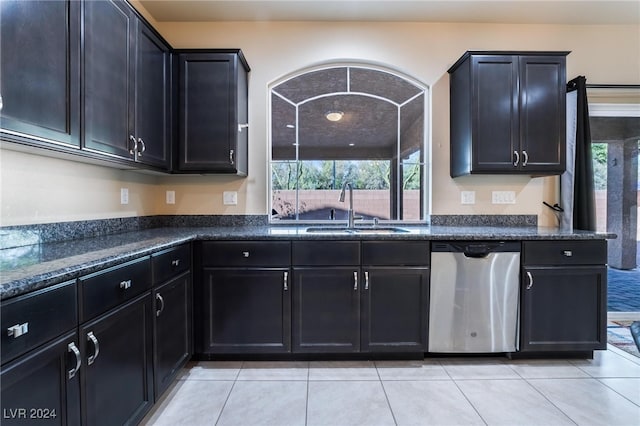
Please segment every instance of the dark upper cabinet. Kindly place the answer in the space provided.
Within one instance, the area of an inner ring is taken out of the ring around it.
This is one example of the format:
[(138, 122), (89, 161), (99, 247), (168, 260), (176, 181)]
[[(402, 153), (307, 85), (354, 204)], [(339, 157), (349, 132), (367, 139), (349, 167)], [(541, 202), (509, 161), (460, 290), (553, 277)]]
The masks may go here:
[(138, 26), (137, 47), (135, 105), (135, 136), (138, 143), (136, 154), (137, 161), (167, 169), (169, 167), (171, 148), (171, 53), (168, 47), (151, 28), (140, 21)]
[(170, 50), (154, 32), (141, 21), (126, 2), (119, 0), (83, 2), (84, 46), (83, 81), (84, 85), (83, 108), (84, 137), (83, 149), (115, 158), (141, 162), (165, 168), (168, 164), (170, 125)]
[(179, 96), (179, 114), (178, 135), (177, 172), (214, 173), (228, 173), (246, 176), (248, 159), (247, 145), (248, 139), (248, 80), (249, 67), (240, 50), (178, 50)]
[(467, 52), (450, 69), (450, 173), (452, 177), (468, 174), (520, 174), (543, 175), (561, 174), (565, 170), (566, 108), (566, 52)]
[(57, 146), (64, 148), (79, 148), (80, 116), (80, 3), (76, 1), (34, 1), (2, 0), (0, 6), (0, 82), (2, 138), (17, 142), (23, 142), (44, 147)]

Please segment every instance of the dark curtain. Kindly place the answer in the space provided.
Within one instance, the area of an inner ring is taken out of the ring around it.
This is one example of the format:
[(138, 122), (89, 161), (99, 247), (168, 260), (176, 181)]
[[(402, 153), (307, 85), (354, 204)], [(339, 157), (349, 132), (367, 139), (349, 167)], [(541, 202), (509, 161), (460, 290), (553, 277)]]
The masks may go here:
[(567, 86), (568, 91), (577, 90), (577, 111), (575, 161), (574, 184), (573, 229), (596, 231), (595, 201), (594, 194), (593, 169), (588, 104), (586, 89), (586, 78), (583, 76), (579, 76), (569, 82)]

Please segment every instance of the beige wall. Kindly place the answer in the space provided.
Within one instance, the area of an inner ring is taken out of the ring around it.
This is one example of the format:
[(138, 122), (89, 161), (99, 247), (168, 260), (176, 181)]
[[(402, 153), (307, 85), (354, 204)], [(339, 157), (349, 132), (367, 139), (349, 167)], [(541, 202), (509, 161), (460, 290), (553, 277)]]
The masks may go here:
[[(267, 165), (268, 157), (268, 84), (294, 71), (314, 65), (338, 61), (368, 62), (399, 70), (431, 87), (432, 103), (432, 213), (437, 214), (538, 214), (541, 225), (554, 225), (555, 218), (543, 208), (542, 201), (557, 202), (557, 178), (532, 178), (521, 176), (479, 176), (451, 179), (449, 175), (449, 102), (447, 69), (467, 50), (572, 50), (567, 60), (568, 78), (584, 74), (590, 83), (640, 84), (640, 29), (636, 26), (578, 26), (427, 23), (234, 22), (230, 23), (154, 23), (159, 32), (176, 48), (242, 48), (252, 69), (249, 84), (249, 177), (209, 176), (150, 176), (3, 151), (0, 159), (2, 186), (1, 224), (5, 225), (150, 214), (266, 214), (268, 210)], [(491, 190), (514, 190), (517, 196), (515, 205), (491, 205)], [(119, 187), (128, 185), (135, 201), (126, 208), (119, 205)], [(476, 205), (462, 207), (459, 196), (462, 190), (476, 190)], [(223, 206), (221, 196), (224, 190), (238, 191), (238, 206)], [(166, 190), (176, 190), (176, 205), (168, 205), (164, 203)]]

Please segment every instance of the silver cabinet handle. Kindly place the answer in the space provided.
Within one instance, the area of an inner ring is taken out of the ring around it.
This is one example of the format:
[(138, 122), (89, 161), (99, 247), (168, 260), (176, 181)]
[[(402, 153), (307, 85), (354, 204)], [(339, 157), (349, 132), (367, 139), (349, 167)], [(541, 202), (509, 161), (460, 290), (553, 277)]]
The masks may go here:
[(563, 253), (564, 256), (567, 257), (571, 257), (573, 256), (573, 252), (570, 250), (564, 250)]
[(529, 282), (526, 288), (528, 290), (532, 288), (534, 281), (531, 272), (527, 271), (527, 274)]
[(162, 297), (160, 293), (156, 294), (156, 300), (158, 300), (160, 304), (160, 310), (159, 308), (156, 312), (156, 317), (159, 317), (163, 311), (165, 306), (163, 297)]
[(144, 141), (143, 142), (142, 138), (138, 138), (138, 142), (140, 146), (140, 149), (138, 150), (138, 154), (141, 158), (142, 157), (142, 153), (146, 151), (146, 147)]
[(124, 290), (126, 290), (130, 288), (132, 284), (132, 281), (130, 280), (126, 280), (121, 282), (120, 283), (119, 287)]
[(358, 289), (358, 275), (357, 271), (355, 271), (353, 272), (354, 282), (354, 291), (357, 291)]
[(284, 291), (288, 291), (288, 272), (286, 271), (284, 272), (283, 285), (283, 289)]
[(1, 94), (0, 96), (0, 111), (2, 111), (3, 107), (3, 99)]
[(514, 167), (517, 167), (519, 163), (520, 159), (520, 157), (518, 151), (514, 151), (515, 159), (515, 160), (513, 164)]
[(526, 150), (523, 150), (522, 153), (523, 157), (523, 161), (522, 166), (525, 167), (527, 166), (528, 162), (528, 154)]
[(29, 332), (29, 324), (30, 323), (26, 322), (22, 324), (17, 324), (7, 328), (7, 335), (10, 337), (17, 338)]
[(99, 344), (98, 340), (93, 333), (94, 332), (90, 332), (88, 333), (87, 334), (87, 341), (92, 343), (94, 347), (94, 351), (93, 355), (88, 357), (87, 363), (88, 365), (92, 365), (94, 363), (98, 356), (100, 351), (99, 348)]
[(81, 366), (81, 356), (80, 352), (76, 346), (74, 342), (72, 342), (68, 344), (68, 352), (72, 352), (74, 355), (76, 359), (76, 363), (75, 367), (68, 371), (68, 379), (71, 379), (75, 377)]
[(244, 258), (248, 258), (250, 256), (250, 252), (248, 251), (243, 251), (242, 253)]
[(176, 259), (171, 261), (171, 266), (176, 267), (178, 267), (180, 263), (180, 259)]
[(365, 288), (363, 289), (368, 290), (369, 288), (369, 275), (368, 271), (366, 271), (364, 272), (365, 276)]
[(242, 132), (242, 130), (248, 128), (249, 126), (248, 122), (243, 124), (238, 124), (238, 132)]
[(229, 151), (229, 160), (231, 165), (234, 165), (234, 151), (233, 149)]
[(136, 138), (132, 135), (131, 134), (129, 138), (133, 145), (134, 146), (130, 147), (129, 152), (131, 155), (135, 155), (138, 145)]

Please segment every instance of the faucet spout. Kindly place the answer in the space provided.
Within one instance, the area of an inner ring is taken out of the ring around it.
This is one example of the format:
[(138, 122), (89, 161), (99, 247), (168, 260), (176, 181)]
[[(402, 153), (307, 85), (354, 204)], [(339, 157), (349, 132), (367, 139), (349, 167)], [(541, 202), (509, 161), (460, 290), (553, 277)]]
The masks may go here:
[(351, 183), (347, 181), (343, 185), (342, 189), (339, 196), (339, 202), (344, 202), (345, 200), (346, 190), (347, 186), (349, 190), (349, 199), (348, 220), (348, 228), (355, 228), (355, 219), (362, 219), (362, 217), (354, 215), (353, 202), (353, 188)]

